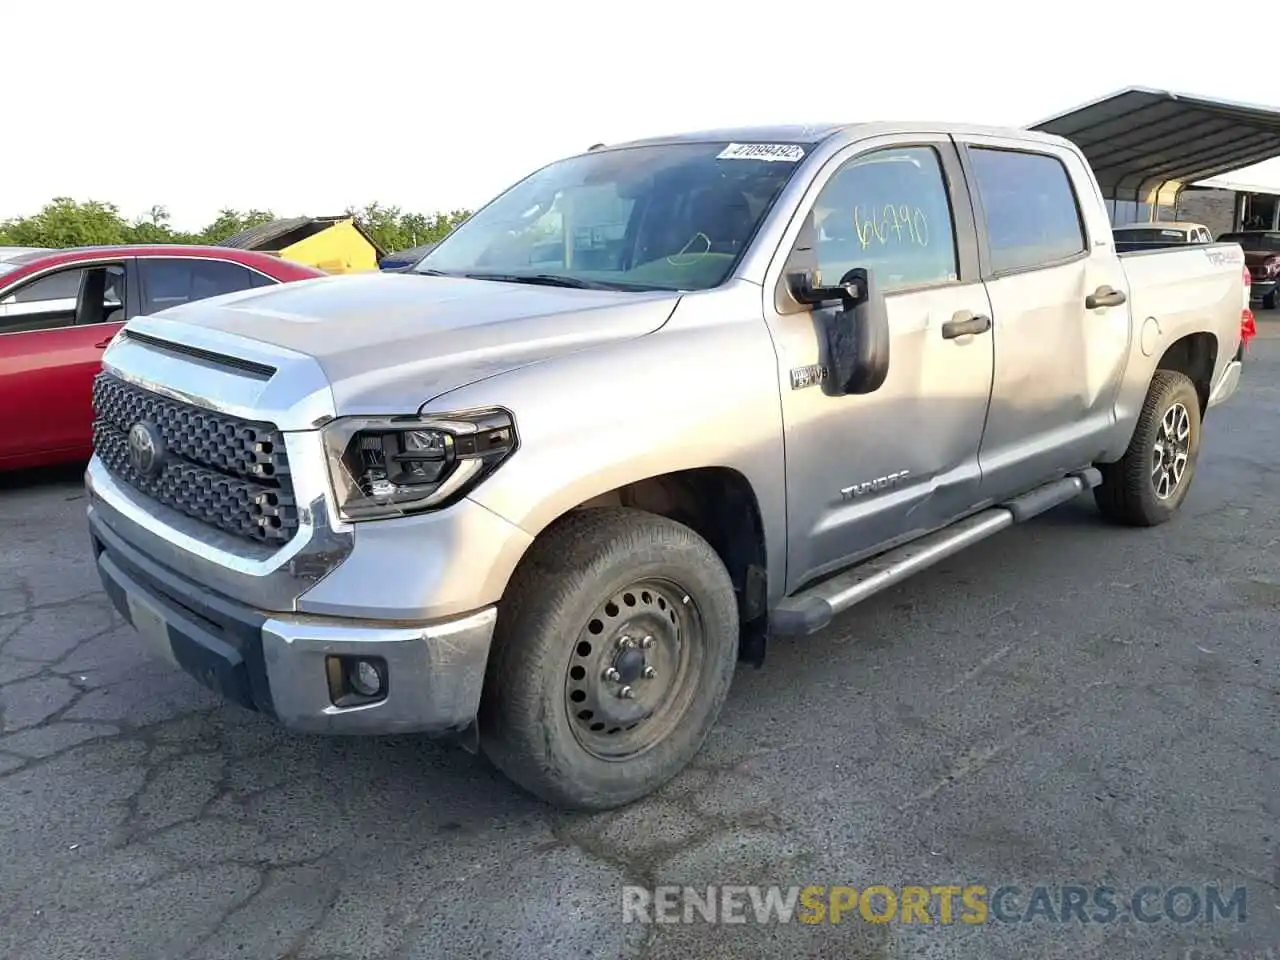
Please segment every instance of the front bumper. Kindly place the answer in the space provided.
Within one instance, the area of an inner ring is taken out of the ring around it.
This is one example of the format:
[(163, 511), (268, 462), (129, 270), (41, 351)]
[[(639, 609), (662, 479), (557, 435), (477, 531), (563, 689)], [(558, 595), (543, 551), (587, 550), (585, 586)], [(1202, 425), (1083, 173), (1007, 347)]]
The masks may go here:
[(1274, 279), (1265, 279), (1253, 278), (1250, 287), (1250, 297), (1251, 301), (1258, 301), (1274, 293), (1278, 282)]
[[(155, 563), (116, 534), (90, 506), (89, 523), (98, 570), (105, 589), (117, 609), (158, 653), (225, 698), (268, 715), (291, 729), (334, 734), (441, 733), (464, 728), (476, 717), (496, 614), (493, 606), (456, 618), (428, 623), (395, 623), (327, 617), (268, 614), (214, 592)], [(377, 659), (384, 667), (385, 691), (379, 700), (351, 704), (335, 690), (331, 658)]]

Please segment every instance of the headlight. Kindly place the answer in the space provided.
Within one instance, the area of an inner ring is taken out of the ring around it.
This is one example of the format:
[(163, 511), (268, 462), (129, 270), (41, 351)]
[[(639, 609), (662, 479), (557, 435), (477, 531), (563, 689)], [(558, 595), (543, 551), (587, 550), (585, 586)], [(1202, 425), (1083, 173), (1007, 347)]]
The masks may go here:
[(487, 410), (444, 417), (426, 417), (340, 418), (325, 426), (323, 434), (329, 469), (341, 517), (351, 521), (396, 516), (444, 507), (464, 495), (515, 451), (517, 442), (514, 422), (510, 414), (502, 410)]

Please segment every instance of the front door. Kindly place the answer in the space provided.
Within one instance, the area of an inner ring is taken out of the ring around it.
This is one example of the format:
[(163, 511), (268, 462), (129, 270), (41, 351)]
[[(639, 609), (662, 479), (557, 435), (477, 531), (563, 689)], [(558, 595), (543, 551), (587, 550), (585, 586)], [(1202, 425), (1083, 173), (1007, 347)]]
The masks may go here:
[[(817, 176), (768, 276), (765, 308), (777, 350), (785, 431), (789, 528), (787, 590), (967, 513), (981, 495), (977, 456), (991, 388), (993, 359), (990, 329), (954, 336), (953, 319), (990, 318), (990, 306), (978, 273), (973, 220), (954, 146), (945, 135), (914, 136), (909, 144), (882, 137), (856, 145), (834, 158)], [(816, 265), (822, 283), (835, 284), (850, 267), (870, 267), (886, 297), (891, 329), (890, 373), (878, 391), (864, 396), (830, 396), (811, 368), (822, 368), (822, 330), (839, 308), (805, 309), (779, 291), (779, 281), (795, 268)]]
[[(1098, 203), (1081, 204), (1073, 185), (1092, 182), (1082, 160), (1072, 152), (1016, 140), (977, 136), (959, 138), (975, 194), (984, 267), (994, 320), (995, 371), (990, 412), (980, 454), (986, 494), (993, 499), (1007, 497), (1090, 464), (1105, 448), (1131, 337), (1129, 303), (1088, 308), (1088, 296), (1104, 286), (1127, 295), (1127, 279), (1109, 238), (1109, 226)], [(1084, 211), (1094, 211), (1091, 223)]]
[(0, 336), (0, 463), (7, 467), (35, 465), (62, 455), (87, 455), (91, 445), (93, 379), (100, 368), (102, 351), (123, 322), (129, 301), (125, 289), (124, 263), (70, 266), (14, 286), (0, 300)]

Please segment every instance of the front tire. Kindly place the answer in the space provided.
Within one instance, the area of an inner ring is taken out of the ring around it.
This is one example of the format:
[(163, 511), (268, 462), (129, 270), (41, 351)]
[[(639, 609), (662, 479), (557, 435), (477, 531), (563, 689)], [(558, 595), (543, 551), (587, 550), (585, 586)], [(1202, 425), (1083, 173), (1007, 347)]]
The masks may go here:
[(1200, 445), (1201, 417), (1199, 396), (1192, 381), (1182, 373), (1159, 369), (1154, 376), (1127, 451), (1118, 462), (1098, 465), (1104, 480), (1094, 491), (1095, 501), (1105, 517), (1114, 522), (1132, 526), (1155, 526), (1172, 518), (1186, 497), (1193, 479)]
[(564, 808), (601, 810), (621, 806), (649, 794), (680, 772), (699, 750), (723, 706), (736, 665), (739, 631), (737, 604), (732, 583), (718, 555), (702, 537), (676, 521), (634, 509), (600, 508), (571, 513), (543, 533), (531, 547), (501, 601), (480, 711), (480, 735), (483, 751), (502, 772), (533, 794)]
[(1262, 304), (1265, 309), (1272, 310), (1276, 308), (1277, 304), (1277, 292), (1273, 291), (1262, 298)]

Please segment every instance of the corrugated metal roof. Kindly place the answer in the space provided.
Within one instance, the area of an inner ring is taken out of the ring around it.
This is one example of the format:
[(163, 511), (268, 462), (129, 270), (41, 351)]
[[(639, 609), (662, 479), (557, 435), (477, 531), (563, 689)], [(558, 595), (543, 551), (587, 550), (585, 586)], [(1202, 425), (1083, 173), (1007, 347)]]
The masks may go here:
[(304, 217), (277, 219), (245, 229), (221, 241), (218, 246), (249, 250), (261, 250), (270, 249), (273, 242), (281, 237), (319, 221), (327, 223), (333, 221), (326, 218)]
[(1127, 200), (1144, 200), (1150, 191), (1171, 183), (1188, 184), (1232, 172), (1280, 155), (1280, 110), (1135, 86), (1031, 125), (1031, 129), (1059, 135), (1072, 141), (1085, 153), (1107, 196)]
[(1228, 178), (1217, 177), (1195, 182), (1192, 186), (1218, 190), (1225, 190), (1243, 193), (1280, 194), (1280, 179), (1276, 183), (1266, 184), (1252, 182), (1248, 183)]

